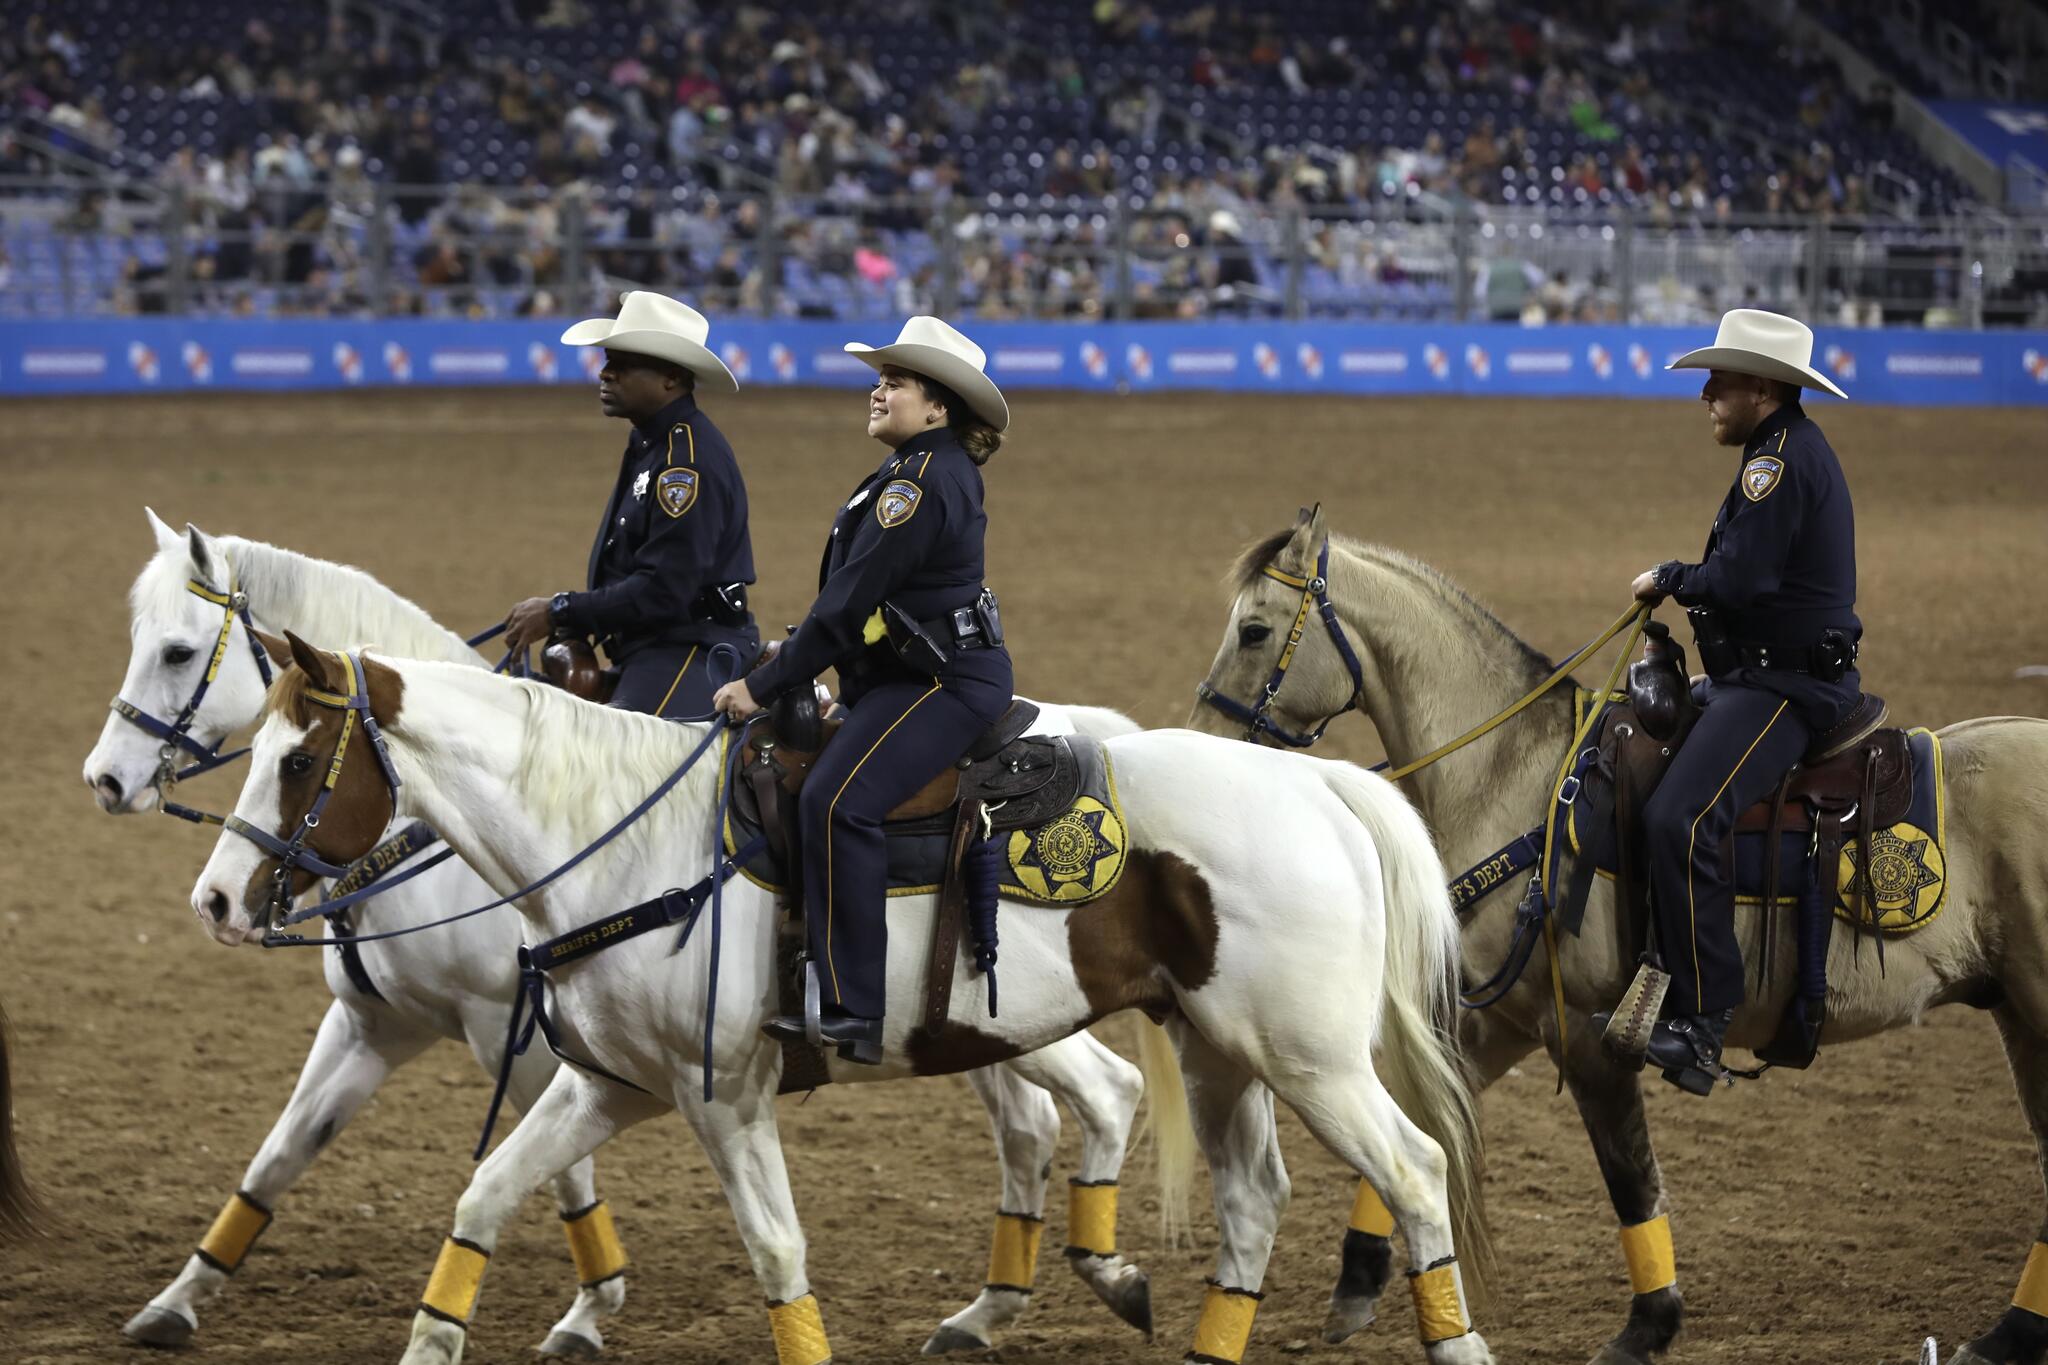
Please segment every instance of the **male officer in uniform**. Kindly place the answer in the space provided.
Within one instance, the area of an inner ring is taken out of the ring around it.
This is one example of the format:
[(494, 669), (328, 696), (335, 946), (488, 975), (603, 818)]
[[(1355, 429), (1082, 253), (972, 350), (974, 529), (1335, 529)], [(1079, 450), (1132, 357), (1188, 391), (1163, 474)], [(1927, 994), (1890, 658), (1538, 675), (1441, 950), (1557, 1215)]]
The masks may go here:
[(590, 555), (587, 592), (566, 591), (520, 601), (508, 614), (507, 644), (517, 652), (553, 633), (598, 638), (619, 677), (610, 704), (658, 716), (708, 715), (713, 684), (706, 667), (711, 649), (722, 642), (738, 649), (743, 670), (758, 651), (759, 635), (748, 608), (746, 586), (754, 581), (745, 487), (728, 442), (695, 403), (698, 384), (735, 394), (738, 385), (724, 363), (704, 345), (709, 323), (696, 310), (659, 294), (635, 290), (624, 295), (619, 318), (582, 321), (563, 332), (563, 343), (605, 347), (598, 394), (605, 415), (629, 419), (634, 428)]
[(1732, 1010), (1744, 997), (1744, 971), (1733, 922), (1734, 898), (1727, 847), (1739, 812), (1769, 794), (1819, 735), (1846, 719), (1858, 700), (1854, 525), (1849, 492), (1836, 455), (1799, 403), (1802, 387), (1847, 395), (1811, 366), (1812, 333), (1798, 320), (1741, 308), (1724, 315), (1714, 345), (1682, 356), (1668, 367), (1711, 371), (1702, 393), (1718, 444), (1741, 452), (1735, 479), (1718, 512), (1701, 563), (1665, 562), (1634, 579), (1634, 596), (1653, 603), (1670, 596), (1689, 610), (1704, 674), (1703, 714), (1644, 809), (1654, 914), (1663, 964), (1672, 977), (1665, 1018), (1654, 1027), (1646, 1060), (1668, 1071), (1715, 1073)]

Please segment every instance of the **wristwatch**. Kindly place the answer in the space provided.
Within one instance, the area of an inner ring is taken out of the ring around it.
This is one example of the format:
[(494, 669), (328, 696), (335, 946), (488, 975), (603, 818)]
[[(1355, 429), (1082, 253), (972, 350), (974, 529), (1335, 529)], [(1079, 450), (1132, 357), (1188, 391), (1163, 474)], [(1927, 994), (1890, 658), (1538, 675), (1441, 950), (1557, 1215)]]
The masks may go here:
[(570, 592), (560, 590), (551, 597), (549, 607), (549, 621), (551, 626), (561, 626), (566, 624), (564, 618), (569, 606)]

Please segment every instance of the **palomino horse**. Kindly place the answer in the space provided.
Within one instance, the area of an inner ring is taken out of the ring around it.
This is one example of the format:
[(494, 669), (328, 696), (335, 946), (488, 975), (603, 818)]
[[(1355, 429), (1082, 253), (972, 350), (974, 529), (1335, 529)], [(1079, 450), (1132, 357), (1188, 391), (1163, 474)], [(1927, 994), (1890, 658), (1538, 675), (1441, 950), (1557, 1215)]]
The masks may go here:
[[(1340, 712), (1357, 707), (1376, 725), (1392, 764), (1406, 765), (1508, 707), (1552, 672), (1552, 665), (1437, 571), (1396, 551), (1327, 534), (1320, 509), (1245, 551), (1235, 572), (1236, 603), (1204, 691), (1255, 707), (1299, 745)], [(1835, 934), (1828, 958), (1827, 1040), (1844, 1041), (1914, 1021), (1930, 1006), (1961, 1001), (1992, 1007), (2034, 1134), (2048, 1156), (2048, 856), (2039, 824), (2048, 804), (2048, 721), (2003, 716), (1963, 722), (1940, 730), (1948, 835), (1946, 908), (1931, 925), (1888, 943), (1882, 975), (1848, 932)], [(1596, 879), (1582, 935), (1560, 953), (1567, 1033), (1560, 1065), (1588, 1131), (1619, 1220), (1634, 1296), (1626, 1328), (1594, 1358), (1598, 1365), (1638, 1365), (1673, 1342), (1683, 1306), (1672, 1267), (1665, 1190), (1646, 1126), (1637, 1074), (1610, 1059), (1587, 1015), (1616, 1006), (1636, 969), (1617, 935), (1609, 884)], [(1481, 740), (1404, 778), (1452, 867), (1473, 867), (1542, 821), (1575, 726), (1570, 686), (1554, 690)], [(1540, 944), (1520, 983), (1492, 1009), (1464, 1013), (1465, 1043), (1485, 1083), (1541, 1044), (1558, 1053), (1549, 965)], [(1955, 1354), (1950, 1365), (2042, 1360), (2048, 1333), (2048, 1242), (2037, 1241), (2013, 1307), (1990, 1334)], [(1464, 955), (1468, 980), (1489, 977), (1508, 954), (1521, 878), (1507, 878), (1465, 907)], [(1770, 1038), (1794, 987), (1789, 972), (1736, 1014), (1729, 1041), (1754, 1048)], [(1243, 715), (1198, 700), (1191, 723), (1215, 733), (1245, 734)], [(1761, 915), (1738, 913), (1745, 960), (1758, 961)], [(1303, 607), (1319, 574), (1334, 611), (1319, 621)], [(1797, 956), (1789, 941), (1774, 945), (1777, 962)]]
[(24, 1176), (15, 1144), (12, 1103), (12, 1065), (7, 1023), (4, 1010), (0, 1010), (0, 1243), (23, 1239), (36, 1232), (40, 1224), (41, 1208)]
[[(511, 912), (470, 919), (401, 940), (368, 941), (324, 954), (333, 999), (294, 1091), (220, 1219), (178, 1276), (126, 1325), (128, 1336), (162, 1346), (190, 1340), (200, 1304), (219, 1292), (280, 1199), (390, 1073), (442, 1037), (464, 1042), (488, 1074), (497, 1073), (516, 987), (520, 925)], [(241, 616), (221, 603), (242, 593), (251, 624), (336, 640), (377, 639), (395, 654), (481, 665), (481, 657), (414, 605), (362, 572), (256, 542), (173, 531), (151, 513), (158, 548), (131, 592), (133, 649), (121, 694), (128, 704), (167, 721), (184, 711), (210, 665), (214, 677), (188, 718), (190, 742), (200, 752), (257, 719), (265, 692)], [(1125, 1320), (1150, 1330), (1149, 1285), (1142, 1271), (1115, 1251), (1115, 1188), (1143, 1086), (1138, 1069), (1084, 1034), (1014, 1063), (969, 1074), (991, 1114), (1002, 1164), (999, 1239), (1040, 1218), (1060, 1120), (1040, 1081), (1073, 1108), (1084, 1130), (1082, 1160), (1070, 1194), (1090, 1230), (1067, 1258), (1077, 1274)], [(584, 1159), (558, 1176), (555, 1189), (584, 1286), (541, 1350), (585, 1355), (602, 1345), (597, 1322), (623, 1303), (623, 1253), (594, 1190), (591, 1163)], [(157, 805), (162, 741), (115, 713), (83, 769), (103, 807), (120, 814)], [(356, 933), (403, 930), (489, 898), (484, 883), (459, 862), (450, 862), (355, 908)], [(928, 1349), (984, 1349), (1027, 1305), (1036, 1265), (1010, 1259), (999, 1279), (936, 1330)], [(1102, 708), (1046, 706), (1042, 723), (1068, 724), (1100, 738), (1137, 729), (1128, 719)], [(551, 1054), (536, 1048), (517, 1060), (508, 1094), (523, 1109), (543, 1091), (557, 1064)], [(244, 941), (239, 929), (209, 921), (208, 929), (230, 944)]]
[[(830, 1359), (774, 1125), (781, 1052), (759, 1032), (775, 994), (775, 908), (768, 893), (730, 874), (715, 842), (722, 758), (695, 764), (721, 737), (721, 725), (671, 724), (588, 704), (552, 689), (434, 662), (323, 654), (292, 639), (297, 666), (274, 686), (235, 817), (261, 838), (226, 831), (192, 893), (201, 916), (250, 932), (274, 911), (274, 888), (301, 844), (328, 860), (361, 856), (395, 815), (426, 820), (503, 895), (515, 890), (536, 961), (573, 960), (532, 983), (553, 1016), (546, 1037), (572, 1061), (470, 1182), (415, 1322), (407, 1365), (459, 1360), (487, 1259), (505, 1219), (538, 1182), (630, 1125), (675, 1107), (691, 1122), (721, 1180), (767, 1301), (780, 1365), (812, 1365)], [(1077, 908), (1010, 904), (1002, 932), (1006, 982), (999, 1018), (991, 1018), (989, 979), (965, 969), (939, 1028), (901, 1006), (889, 1018), (884, 1066), (832, 1068), (842, 1081), (949, 1072), (1033, 1051), (1126, 1008), (1164, 1020), (1178, 1047), (1193, 1126), (1211, 1164), (1223, 1244), (1195, 1337), (1197, 1356), (1235, 1362), (1244, 1352), (1287, 1185), (1270, 1170), (1273, 1094), (1290, 1105), (1319, 1139), (1387, 1195), (1407, 1238), (1428, 1357), (1439, 1365), (1492, 1359), (1466, 1316), (1452, 1234), (1455, 1208), (1469, 1252), (1485, 1252), (1475, 1177), (1477, 1124), (1451, 1027), (1458, 933), (1426, 827), (1390, 785), (1349, 765), (1298, 758), (1177, 731), (1108, 740), (1127, 835), (1120, 881), (1098, 902)], [(935, 897), (904, 897), (891, 906), (889, 998), (912, 1001), (925, 979)], [(673, 789), (560, 887), (525, 895), (540, 873), (569, 866), (642, 798), (667, 788)], [(1375, 1042), (1401, 1105), (1373, 1072)]]

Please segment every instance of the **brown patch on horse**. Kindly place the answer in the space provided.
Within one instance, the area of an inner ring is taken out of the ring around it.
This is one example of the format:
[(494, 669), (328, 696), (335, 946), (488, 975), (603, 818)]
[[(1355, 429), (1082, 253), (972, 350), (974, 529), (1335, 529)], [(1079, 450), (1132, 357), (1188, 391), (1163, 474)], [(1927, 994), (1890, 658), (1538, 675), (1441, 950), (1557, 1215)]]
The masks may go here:
[(905, 1043), (905, 1053), (916, 1075), (936, 1075), (968, 1071), (1013, 1059), (1026, 1050), (1013, 1041), (985, 1031), (973, 1025), (947, 1020), (937, 1031), (922, 1025), (912, 1031)]
[(1219, 925), (1209, 890), (1197, 868), (1169, 852), (1136, 851), (1130, 854), (1117, 885), (1103, 898), (1070, 913), (1068, 924), (1070, 950), (1076, 976), (1089, 1003), (1090, 1022), (1124, 1009), (1139, 1008), (1158, 1016), (1173, 1009), (1175, 1003), (1168, 981), (1185, 989), (1197, 989), (1214, 977)]
[[(278, 712), (307, 730), (296, 749), (315, 759), (307, 773), (279, 775), (279, 808), (272, 832), (287, 840), (314, 803), (339, 740), (345, 712), (306, 699), (309, 686), (346, 695), (349, 671), (345, 658), (312, 650), (294, 639), (295, 666), (279, 675), (266, 701), (266, 712)], [(305, 845), (323, 859), (344, 865), (372, 850), (395, 814), (395, 796), (386, 783), (371, 741), (361, 725), (353, 726), (341, 771), (318, 828)], [(404, 683), (395, 671), (372, 658), (363, 659), (371, 713), (380, 728), (389, 728), (402, 714)], [(309, 872), (294, 878), (294, 893), (307, 889), (317, 879)], [(258, 867), (257, 880), (267, 883), (274, 860), (266, 857)], [(308, 667), (318, 669), (319, 677), (309, 676)]]

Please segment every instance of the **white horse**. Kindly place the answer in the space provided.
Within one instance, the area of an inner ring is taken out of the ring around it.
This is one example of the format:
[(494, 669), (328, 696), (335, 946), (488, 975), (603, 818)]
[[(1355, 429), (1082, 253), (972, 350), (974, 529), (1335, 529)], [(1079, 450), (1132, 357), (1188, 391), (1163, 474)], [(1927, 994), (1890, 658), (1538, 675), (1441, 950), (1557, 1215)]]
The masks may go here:
[[(1329, 534), (1319, 508), (1244, 552), (1232, 580), (1237, 598), (1205, 686), (1234, 703), (1268, 697), (1266, 720), (1301, 739), (1355, 706), (1376, 726), (1392, 763), (1411, 763), (1506, 708), (1550, 673), (1553, 666), (1438, 571), (1395, 550)], [(1881, 974), (1856, 933), (1834, 933), (1828, 959), (1827, 1040), (1833, 1044), (1914, 1022), (1931, 1006), (1962, 1001), (1993, 1010), (2035, 1139), (2048, 1161), (2048, 849), (2040, 836), (2048, 802), (2048, 722), (1993, 716), (1941, 729), (1948, 846), (1944, 908), (1934, 923), (1888, 943)], [(1578, 1106), (1619, 1220), (1633, 1294), (1627, 1324), (1594, 1358), (1595, 1365), (1644, 1365), (1674, 1340), (1683, 1320), (1663, 1181), (1645, 1120), (1638, 1074), (1609, 1057), (1589, 1016), (1618, 1002), (1636, 967), (1616, 923), (1609, 883), (1595, 881), (1581, 936), (1559, 952), (1567, 1019), (1560, 1057), (1548, 956), (1540, 942), (1518, 984), (1492, 1009), (1465, 1012), (1463, 1033), (1483, 1085), (1538, 1047), (1548, 1045)], [(1481, 740), (1404, 779), (1453, 867), (1474, 869), (1474, 882), (1496, 888), (1471, 902), (1463, 942), (1470, 979), (1485, 979), (1507, 958), (1522, 877), (1493, 878), (1479, 866), (1543, 818), (1575, 727), (1570, 686), (1553, 691)], [(1990, 1333), (1958, 1351), (1950, 1365), (2041, 1361), (2048, 1352), (2048, 1228), (2032, 1250), (2013, 1305)], [(1769, 1039), (1794, 987), (1788, 970), (1736, 1013), (1729, 1041), (1753, 1048)], [(1333, 621), (1325, 623), (1303, 608), (1324, 545)], [(1243, 735), (1245, 719), (1198, 701), (1190, 724), (1221, 734)], [(1763, 916), (1739, 906), (1736, 926), (1746, 961), (1758, 961)], [(1797, 960), (1786, 915), (1775, 960)], [(1285, 676), (1265, 692), (1282, 658)]]
[[(1485, 1253), (1476, 1186), (1477, 1121), (1451, 1031), (1457, 931), (1427, 828), (1391, 786), (1355, 768), (1167, 730), (1108, 741), (1127, 831), (1123, 877), (1101, 901), (1078, 908), (1006, 907), (1001, 1018), (988, 1018), (988, 981), (964, 966), (942, 1028), (913, 1027), (914, 1010), (900, 1007), (889, 1018), (883, 1067), (832, 1067), (849, 1082), (955, 1070), (1043, 1047), (1123, 1008), (1164, 1019), (1178, 1047), (1195, 1133), (1210, 1160), (1223, 1245), (1193, 1342), (1195, 1357), (1235, 1362), (1244, 1352), (1287, 1186), (1268, 1169), (1245, 1170), (1245, 1152), (1266, 1158), (1276, 1093), (1334, 1153), (1385, 1193), (1406, 1237), (1427, 1356), (1439, 1365), (1492, 1359), (1467, 1317), (1452, 1233), (1455, 1207), (1468, 1252)], [(459, 1360), (488, 1257), (505, 1220), (538, 1182), (633, 1123), (676, 1108), (690, 1121), (718, 1172), (767, 1301), (780, 1365), (812, 1365), (830, 1358), (776, 1134), (774, 1101), (782, 1054), (759, 1033), (773, 1000), (776, 913), (770, 896), (741, 879), (727, 883), (723, 918), (677, 945), (675, 931), (613, 939), (591, 924), (665, 887), (709, 886), (720, 863), (713, 828), (720, 767), (715, 751), (628, 831), (563, 881), (517, 902), (530, 939), (617, 943), (552, 974), (551, 1009), (569, 1065), (474, 1177), (417, 1314), (406, 1365)], [(561, 865), (714, 736), (707, 725), (669, 724), (592, 705), (545, 687), (433, 662), (325, 655), (293, 639), (294, 671), (274, 687), (236, 815), (264, 832), (300, 830), (337, 752), (347, 752), (307, 846), (328, 860), (359, 855), (394, 816), (428, 820), (502, 895)], [(247, 934), (268, 914), (275, 855), (228, 831), (192, 892), (196, 912)], [(892, 903), (887, 972), (891, 999), (910, 1002), (925, 979), (934, 897)], [(389, 785), (367, 729), (373, 715), (398, 786)], [(1406, 1114), (1373, 1071), (1375, 1043)], [(715, 1042), (707, 1034), (707, 991), (716, 985)], [(719, 977), (708, 978), (713, 943), (723, 955)], [(331, 710), (338, 689), (357, 701)]]
[[(509, 909), (402, 939), (360, 943), (354, 970), (338, 948), (324, 952), (325, 977), (334, 996), (292, 1095), (213, 1228), (176, 1278), (125, 1325), (128, 1336), (155, 1345), (183, 1345), (196, 1331), (199, 1306), (219, 1293), (287, 1191), (392, 1072), (442, 1038), (465, 1042), (487, 1074), (496, 1076), (518, 978), (519, 921)], [(175, 532), (150, 512), (157, 549), (130, 593), (132, 652), (120, 695), (130, 704), (167, 721), (183, 709), (221, 644), (218, 673), (192, 717), (191, 737), (205, 748), (256, 720), (265, 689), (239, 617), (189, 586), (210, 584), (219, 598), (239, 590), (257, 627), (340, 641), (375, 639), (394, 654), (481, 666), (484, 659), (414, 605), (363, 572), (244, 539)], [(1047, 1180), (1059, 1133), (1059, 1114), (1041, 1084), (1069, 1105), (1082, 1125), (1084, 1150), (1070, 1190), (1076, 1233), (1067, 1259), (1079, 1277), (1124, 1320), (1150, 1331), (1149, 1284), (1142, 1270), (1116, 1251), (1116, 1183), (1144, 1084), (1139, 1070), (1085, 1033), (1016, 1062), (970, 1072), (968, 1079), (989, 1110), (1003, 1170), (997, 1246), (1008, 1249), (1043, 1217)], [(587, 1355), (602, 1346), (598, 1322), (623, 1304), (625, 1254), (595, 1193), (591, 1161), (582, 1159), (556, 1177), (555, 1190), (583, 1286), (540, 1350)], [(155, 783), (161, 742), (113, 713), (83, 769), (103, 808), (116, 813), (149, 810), (163, 798)], [(452, 861), (356, 908), (359, 933), (406, 929), (490, 899), (485, 883), (459, 861)], [(1028, 1304), (1036, 1263), (1012, 1257), (970, 1305), (944, 1320), (926, 1350), (984, 1349)], [(1040, 726), (1106, 737), (1137, 729), (1127, 718), (1104, 708), (1046, 706)], [(531, 1106), (554, 1074), (556, 1060), (535, 1048), (515, 1063), (508, 1096), (521, 1110)], [(243, 943), (245, 928), (208, 920), (207, 929), (226, 943)]]

